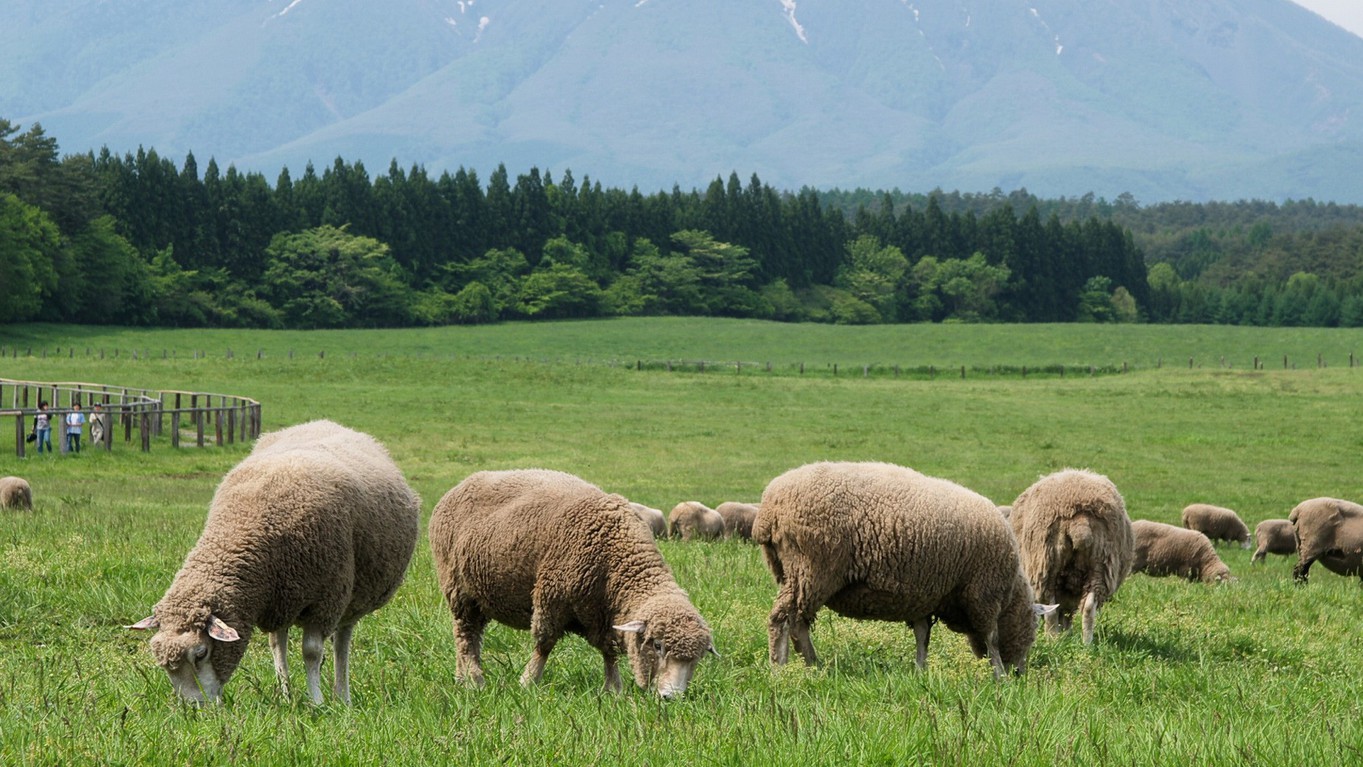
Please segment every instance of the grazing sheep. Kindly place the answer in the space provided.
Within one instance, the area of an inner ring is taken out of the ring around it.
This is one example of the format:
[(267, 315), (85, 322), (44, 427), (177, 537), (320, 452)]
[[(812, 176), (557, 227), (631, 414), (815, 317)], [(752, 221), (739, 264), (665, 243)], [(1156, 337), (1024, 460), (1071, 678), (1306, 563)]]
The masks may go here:
[(1092, 644), (1098, 609), (1111, 598), (1131, 570), (1133, 551), (1131, 526), (1121, 494), (1107, 477), (1085, 470), (1067, 469), (1041, 478), (1015, 500), (1010, 520), (1019, 545), (1024, 570), (1039, 601), (1059, 603), (1059, 610), (1046, 618), (1050, 634), (1069, 628), (1076, 609), (1082, 616), (1082, 636), (1085, 644)]
[(1332, 498), (1314, 498), (1301, 503), (1292, 510), (1289, 519), (1295, 528), (1299, 559), (1293, 571), (1294, 580), (1302, 584), (1307, 583), (1311, 565), (1318, 560), (1329, 571), (1345, 576), (1358, 575), (1363, 579), (1363, 506), (1353, 502)]
[(1249, 529), (1236, 512), (1227, 508), (1201, 503), (1187, 505), (1183, 510), (1181, 519), (1183, 527), (1200, 532), (1214, 543), (1221, 541), (1239, 542), (1244, 549), (1250, 548), (1250, 538)]
[(672, 510), (669, 516), (669, 525), (672, 538), (680, 537), (684, 542), (694, 539), (717, 539), (723, 537), (725, 530), (724, 519), (714, 510), (697, 501), (688, 501), (677, 504)]
[(0, 508), (7, 509), (11, 508), (15, 509), (32, 510), (32, 493), (30, 485), (25, 479), (15, 476), (7, 476), (0, 479)]
[(667, 536), (668, 528), (667, 521), (661, 510), (630, 501), (631, 508), (639, 519), (645, 523), (655, 538), (662, 538)]
[(227, 474), (215, 492), (202, 535), (151, 616), (129, 628), (159, 628), (150, 643), (152, 654), (169, 675), (177, 692), (189, 702), (215, 701), (240, 662), (254, 627), (268, 632), (278, 681), (287, 696), (287, 638), (291, 625), (303, 626), (302, 644), (309, 694), (314, 704), (322, 701), (320, 670), (326, 636), (333, 636), (335, 696), (349, 703), (348, 655), (355, 624), (364, 616), (388, 602), (402, 582), (418, 536), (420, 502), (383, 446), (371, 437), (328, 421), (314, 421), (261, 436), (250, 454)]
[(1297, 545), (1295, 529), (1291, 521), (1286, 519), (1271, 519), (1262, 521), (1255, 527), (1255, 537), (1257, 544), (1257, 548), (1252, 557), (1251, 564), (1264, 560), (1268, 553), (1287, 555), (1296, 553)]
[(760, 507), (758, 504), (752, 504), (737, 502), (723, 502), (715, 510), (723, 520), (724, 533), (726, 537), (737, 537), (751, 540), (753, 524)]
[(548, 654), (565, 632), (579, 633), (603, 655), (606, 690), (618, 691), (622, 685), (616, 665), (622, 631), (636, 682), (643, 689), (653, 684), (664, 699), (683, 694), (702, 655), (713, 650), (710, 629), (676, 582), (669, 567), (625, 500), (569, 474), (545, 470), (477, 472), (447, 492), (432, 511), (429, 534), (439, 582), (452, 614), (457, 649), (456, 678), (482, 685), (481, 638), (489, 619), (534, 634), (534, 651), (520, 679), (524, 686), (540, 681)]
[(1174, 575), (1193, 581), (1200, 580), (1206, 584), (1233, 580), (1229, 569), (1219, 557), (1209, 539), (1202, 533), (1173, 525), (1144, 520), (1136, 520), (1131, 523), (1134, 540), (1134, 559), (1131, 572), (1142, 572), (1155, 577)]
[(769, 652), (772, 663), (785, 664), (791, 645), (812, 665), (818, 661), (810, 636), (810, 628), (823, 604), (849, 618), (904, 622), (914, 627), (917, 644), (916, 666), (924, 669), (931, 624), (936, 617), (954, 631), (966, 634), (976, 656), (989, 658), (997, 678), (1010, 666), (1022, 674), (1037, 625), (1031, 590), (1020, 569), (1016, 543), (993, 503), (964, 487), (899, 466), (879, 463), (816, 463), (796, 468), (772, 480), (764, 491), (753, 534), (780, 589), (769, 617)]

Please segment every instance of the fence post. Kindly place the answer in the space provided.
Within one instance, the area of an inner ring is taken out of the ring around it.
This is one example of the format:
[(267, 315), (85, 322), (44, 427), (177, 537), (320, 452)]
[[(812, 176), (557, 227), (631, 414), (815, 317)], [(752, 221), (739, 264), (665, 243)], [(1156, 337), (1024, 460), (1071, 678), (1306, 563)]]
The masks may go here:
[(966, 378), (966, 369), (965, 365), (962, 365), (960, 371), (960, 375), (963, 380)]

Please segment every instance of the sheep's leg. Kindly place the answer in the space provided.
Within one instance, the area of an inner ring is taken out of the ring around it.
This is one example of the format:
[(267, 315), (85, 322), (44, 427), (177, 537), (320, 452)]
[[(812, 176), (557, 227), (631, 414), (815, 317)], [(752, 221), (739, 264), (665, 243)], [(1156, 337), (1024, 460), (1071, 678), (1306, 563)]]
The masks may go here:
[(479, 687), (484, 685), (484, 677), (481, 665), (481, 641), (488, 619), (473, 603), (462, 604), (454, 610), (453, 632), (456, 643), (456, 681), (470, 683)]
[(795, 598), (793, 586), (789, 580), (782, 584), (772, 611), (769, 617), (769, 658), (774, 665), (784, 665), (788, 659), (791, 641), (791, 624), (793, 619)]
[(1309, 575), (1309, 569), (1316, 559), (1313, 557), (1309, 557), (1304, 554), (1300, 556), (1299, 561), (1293, 570), (1293, 576), (1294, 580), (1297, 584), (1304, 585), (1308, 583)]
[(1093, 644), (1098, 608), (1098, 599), (1094, 592), (1088, 591), (1082, 599), (1080, 607), (1082, 614), (1081, 622), (1083, 643), (1088, 646)]
[(303, 631), (302, 652), (305, 666), (308, 689), (311, 700), (315, 704), (321, 704), (323, 700), (320, 681), (321, 675), (321, 666), (324, 653), (325, 635), (320, 628), (305, 626)]
[(823, 600), (814, 600), (801, 604), (805, 600), (797, 599), (797, 609), (794, 615), (791, 630), (791, 640), (796, 650), (800, 652), (806, 664), (810, 666), (818, 665), (818, 661), (811, 637), (811, 628)]
[(521, 686), (529, 686), (540, 682), (547, 659), (557, 641), (556, 638), (537, 638), (531, 657), (520, 679)]
[(927, 663), (927, 655), (932, 625), (932, 618), (924, 618), (911, 622), (916, 640), (916, 666), (919, 671), (925, 670)]
[(269, 634), (269, 642), (272, 654), (276, 674), (283, 696), (288, 699), (290, 693), (288, 679), (287, 647), (289, 627), (285, 626)]
[(1261, 545), (1254, 553), (1251, 560), (1252, 565), (1260, 562), (1266, 559), (1266, 555), (1267, 551), (1266, 546)]
[(355, 623), (340, 625), (332, 638), (334, 657), (334, 691), (338, 700), (345, 704), (350, 705), (348, 660)]
[(993, 675), (996, 680), (1004, 678), (1007, 673), (1005, 666), (1001, 658), (1001, 654), (999, 648), (999, 639), (997, 625), (986, 635), (985, 641), (986, 653), (993, 669)]

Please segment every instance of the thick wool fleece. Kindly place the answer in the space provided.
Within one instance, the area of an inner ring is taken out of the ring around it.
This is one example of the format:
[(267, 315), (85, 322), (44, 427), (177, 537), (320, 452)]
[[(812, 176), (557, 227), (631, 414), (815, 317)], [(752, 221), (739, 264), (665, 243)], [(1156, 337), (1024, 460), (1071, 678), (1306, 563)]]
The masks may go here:
[(1250, 539), (1248, 527), (1235, 511), (1227, 508), (1201, 503), (1195, 503), (1183, 508), (1181, 519), (1183, 527), (1200, 532), (1213, 542), (1222, 541), (1236, 542), (1247, 548)]
[[(709, 628), (678, 585), (646, 527), (640, 523), (628, 501), (564, 472), (531, 469), (476, 472), (445, 494), (431, 514), (429, 533), (438, 579), (454, 619), (461, 676), (480, 678), (479, 645), (483, 628), (490, 619), (532, 633), (545, 654), (565, 632), (578, 633), (602, 653), (608, 667), (613, 667), (621, 646), (615, 626), (643, 620), (645, 631), (630, 635), (629, 648), (658, 647), (674, 658), (696, 661), (712, 646)], [(635, 678), (644, 685), (637, 665)]]
[[(807, 639), (807, 628), (823, 605), (846, 617), (912, 623), (940, 617), (953, 631), (966, 634), (975, 653), (984, 656), (987, 638), (996, 633), (1001, 662), (1021, 670), (1037, 631), (1031, 590), (1021, 572), (1017, 547), (1004, 519), (993, 502), (961, 486), (902, 467), (880, 463), (815, 463), (793, 469), (772, 480), (764, 491), (753, 534), (780, 588), (770, 619), (769, 638), (773, 660), (783, 657), (784, 624), (795, 621), (791, 637), (798, 645)], [(805, 659), (813, 663), (811, 645)]]
[(401, 585), (418, 536), (420, 501), (382, 445), (369, 436), (328, 421), (316, 421), (262, 436), (251, 454), (227, 474), (216, 491), (200, 538), (154, 612), (160, 627), (151, 649), (161, 665), (176, 661), (184, 648), (168, 639), (180, 634), (203, 632), (211, 614), (238, 631), (240, 641), (214, 643), (210, 662), (223, 685), (238, 665), (254, 627), (269, 632), (292, 625), (319, 628), (328, 636), (339, 626), (351, 624), (386, 603)]
[(717, 539), (723, 537), (725, 530), (724, 519), (714, 510), (697, 501), (688, 501), (677, 504), (669, 514), (669, 524), (672, 537), (679, 537), (686, 542), (695, 539)]
[(1154, 577), (1175, 576), (1190, 580), (1212, 583), (1228, 580), (1231, 574), (1229, 569), (1219, 557), (1209, 539), (1200, 532), (1172, 525), (1145, 520), (1132, 521), (1135, 550), (1132, 572), (1142, 572)]
[(1358, 575), (1363, 579), (1363, 506), (1350, 501), (1332, 498), (1316, 498), (1302, 502), (1291, 511), (1289, 519), (1295, 527), (1298, 546), (1298, 562), (1294, 569), (1294, 578), (1302, 583), (1307, 582), (1311, 565), (1317, 561), (1332, 572), (1345, 576)]
[(1269, 553), (1283, 555), (1289, 555), (1297, 552), (1297, 546), (1295, 529), (1291, 521), (1287, 519), (1272, 519), (1262, 521), (1255, 527), (1255, 536), (1257, 547), (1250, 562), (1258, 562), (1264, 560)]
[(1133, 537), (1123, 498), (1108, 477), (1085, 470), (1066, 469), (1041, 478), (1013, 501), (1010, 521), (1021, 552), (1022, 566), (1039, 601), (1059, 604), (1060, 623), (1066, 626), (1084, 597), (1091, 594), (1097, 608), (1109, 600), (1130, 572), (1133, 558)]
[(32, 510), (32, 493), (30, 485), (25, 479), (15, 476), (7, 476), (0, 479), (0, 508), (10, 508), (28, 510)]

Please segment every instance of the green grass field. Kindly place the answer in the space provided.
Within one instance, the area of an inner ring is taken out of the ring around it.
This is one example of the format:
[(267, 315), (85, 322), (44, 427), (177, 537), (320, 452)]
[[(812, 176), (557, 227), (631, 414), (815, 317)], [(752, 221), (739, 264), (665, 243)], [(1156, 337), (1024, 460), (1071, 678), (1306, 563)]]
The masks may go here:
[[(869, 764), (1357, 764), (1363, 757), (1360, 584), (1316, 568), (1306, 588), (1291, 584), (1291, 561), (1277, 557), (1251, 569), (1249, 550), (1219, 549), (1240, 581), (1220, 588), (1132, 575), (1100, 617), (1097, 645), (1087, 649), (1073, 636), (1037, 639), (1027, 677), (997, 684), (959, 635), (937, 629), (926, 675), (913, 671), (913, 634), (907, 627), (821, 615), (813, 637), (825, 665), (768, 667), (765, 622), (776, 589), (756, 547), (738, 542), (660, 544), (664, 555), (713, 627), (722, 658), (704, 660), (685, 700), (664, 704), (638, 689), (603, 696), (599, 656), (574, 636), (555, 649), (542, 686), (525, 691), (515, 683), (531, 649), (528, 634), (493, 626), (485, 644), (486, 689), (454, 685), (453, 640), (423, 534), (407, 581), (391, 603), (360, 623), (352, 653), (352, 708), (281, 699), (264, 639), (255, 638), (220, 707), (198, 710), (179, 704), (140, 636), (120, 628), (148, 614), (197, 537), (215, 485), (248, 447), (126, 449), (70, 457), (14, 458), (11, 427), (0, 429), (0, 474), (23, 474), (35, 487), (34, 513), (0, 512), (0, 764), (390, 763)], [(53, 326), (0, 327), (0, 347), (33, 349), (35, 357), (0, 357), (0, 377), (228, 392), (261, 400), (267, 430), (324, 416), (374, 434), (386, 443), (429, 510), (444, 492), (474, 470), (539, 466), (562, 469), (665, 511), (681, 500), (755, 500), (772, 476), (813, 460), (885, 460), (948, 478), (1005, 504), (1042, 474), (1067, 466), (1087, 466), (1113, 478), (1134, 517), (1173, 522), (1189, 501), (1236, 507), (1251, 526), (1315, 495), (1360, 499), (1363, 370), (1347, 367), (1361, 331), (1222, 328), (913, 326), (853, 328), (694, 320), (632, 320), (435, 330), (292, 333), (115, 330)], [(1133, 367), (1126, 376), (861, 378), (860, 365), (1121, 365)], [(771, 361), (787, 373), (634, 371), (635, 359)], [(791, 375), (788, 366), (803, 361), (811, 370), (855, 366), (859, 375)], [(294, 690), (303, 688), (295, 631)], [(1310, 363), (1283, 371), (1281, 356)], [(1249, 371), (1255, 355), (1278, 362)]]

